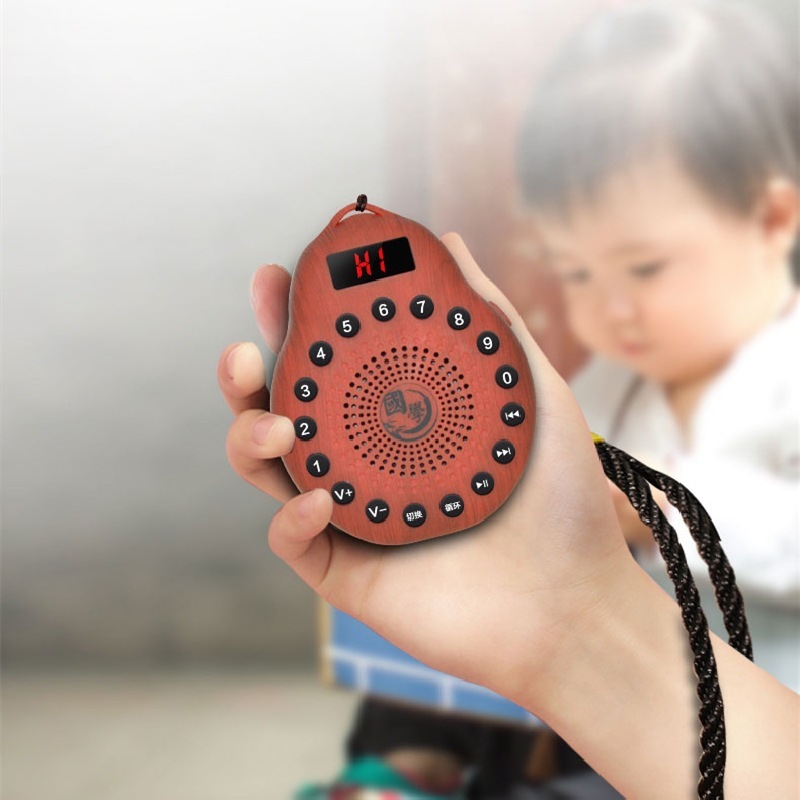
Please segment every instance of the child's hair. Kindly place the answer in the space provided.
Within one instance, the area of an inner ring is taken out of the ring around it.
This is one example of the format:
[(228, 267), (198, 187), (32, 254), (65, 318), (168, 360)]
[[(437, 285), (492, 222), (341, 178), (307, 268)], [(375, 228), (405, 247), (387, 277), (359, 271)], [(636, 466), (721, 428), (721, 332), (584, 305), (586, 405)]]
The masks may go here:
[(523, 197), (536, 209), (566, 217), (576, 202), (591, 200), (603, 181), (618, 169), (665, 146), (709, 195), (729, 208), (743, 212), (750, 210), (769, 177), (781, 174), (800, 188), (800, 83), (798, 65), (782, 37), (755, 9), (728, 2), (638, 2), (596, 13), (572, 35), (543, 74), (520, 135), (518, 156)]

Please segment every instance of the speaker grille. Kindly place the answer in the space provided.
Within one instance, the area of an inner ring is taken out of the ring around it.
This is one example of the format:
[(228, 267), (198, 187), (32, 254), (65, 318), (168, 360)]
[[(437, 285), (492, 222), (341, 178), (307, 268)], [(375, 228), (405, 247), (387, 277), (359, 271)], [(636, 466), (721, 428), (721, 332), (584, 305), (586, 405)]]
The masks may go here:
[[(455, 459), (468, 440), (474, 418), (473, 397), (464, 376), (450, 358), (426, 347), (404, 345), (385, 350), (374, 356), (355, 373), (343, 400), (343, 417), (346, 431), (355, 451), (371, 466), (399, 477), (418, 477), (443, 468)], [(381, 416), (381, 406), (384, 396), (395, 387), (414, 384), (426, 390), (436, 406), (436, 420), (431, 429), (421, 439), (411, 442), (400, 441), (386, 429)]]

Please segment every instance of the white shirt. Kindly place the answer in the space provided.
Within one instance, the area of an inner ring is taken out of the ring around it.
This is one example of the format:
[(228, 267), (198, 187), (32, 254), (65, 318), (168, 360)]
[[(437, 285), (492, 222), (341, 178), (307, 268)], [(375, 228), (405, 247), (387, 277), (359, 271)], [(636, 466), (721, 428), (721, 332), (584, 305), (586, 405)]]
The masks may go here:
[[(595, 358), (572, 380), (572, 387), (592, 431), (605, 437), (610, 443), (674, 477), (692, 491), (708, 511), (717, 528), (743, 593), (790, 607), (800, 607), (800, 367), (800, 303), (795, 303), (792, 310), (750, 339), (706, 389), (691, 419), (691, 448), (687, 446), (661, 387), (608, 360)], [(691, 568), (700, 582), (709, 578), (693, 541), (675, 508), (667, 516), (677, 531)]]

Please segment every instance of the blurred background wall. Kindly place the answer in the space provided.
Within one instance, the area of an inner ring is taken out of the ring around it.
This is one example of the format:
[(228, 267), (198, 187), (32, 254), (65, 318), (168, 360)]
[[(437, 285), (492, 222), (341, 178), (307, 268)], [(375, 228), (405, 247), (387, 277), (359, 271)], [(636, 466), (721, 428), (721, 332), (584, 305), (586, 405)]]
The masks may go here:
[[(459, 229), (487, 271), (525, 310), (527, 322), (565, 372), (581, 357), (563, 333), (555, 290), (537, 267), (537, 252), (515, 192), (512, 147), (517, 122), (540, 64), (570, 25), (598, 3), (587, 1), (436, 2), (145, 0), (134, 2), (11, 0), (3, 6), (3, 389), (2, 649), (5, 665), (163, 666), (209, 664), (287, 665), (314, 661), (314, 599), (291, 572), (268, 552), (265, 533), (277, 505), (234, 477), (223, 454), (229, 414), (215, 387), (215, 361), (227, 342), (259, 338), (249, 309), (249, 277), (259, 264), (273, 261), (293, 267), (298, 254), (337, 210), (365, 191), (373, 202), (419, 220), (438, 233)], [(797, 3), (776, 0), (768, 5), (790, 35), (797, 30)]]

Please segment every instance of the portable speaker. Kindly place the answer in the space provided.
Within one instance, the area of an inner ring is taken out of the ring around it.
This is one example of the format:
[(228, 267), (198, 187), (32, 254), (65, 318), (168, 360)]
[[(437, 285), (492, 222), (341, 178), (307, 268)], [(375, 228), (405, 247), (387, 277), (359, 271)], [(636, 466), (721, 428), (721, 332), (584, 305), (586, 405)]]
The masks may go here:
[(369, 204), (363, 194), (357, 203), (342, 208), (300, 257), (290, 287), (288, 332), (276, 363), (271, 386), (271, 412), (293, 419), (297, 438), (293, 450), (282, 459), (290, 476), (301, 492), (322, 486), (334, 497), (332, 524), (352, 536), (379, 544), (403, 544), (461, 531), (482, 522), (506, 501), (524, 472), (532, 443), (535, 418), (535, 393), (527, 359), (506, 315), (475, 292), (466, 282), (452, 256), (440, 240), (420, 224)]

